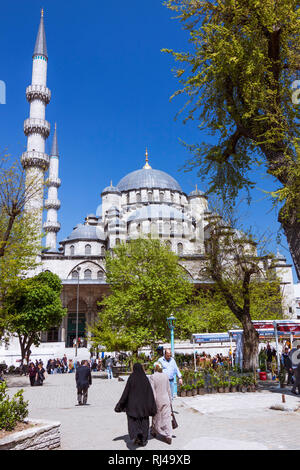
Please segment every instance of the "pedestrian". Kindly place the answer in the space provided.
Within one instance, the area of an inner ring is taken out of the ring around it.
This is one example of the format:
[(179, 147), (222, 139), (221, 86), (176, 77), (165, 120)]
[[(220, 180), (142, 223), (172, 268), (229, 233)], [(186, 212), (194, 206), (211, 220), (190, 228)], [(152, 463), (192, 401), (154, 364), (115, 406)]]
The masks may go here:
[(106, 361), (105, 360), (105, 365), (108, 376), (108, 379), (112, 379), (113, 378), (112, 367), (114, 365), (113, 358), (109, 356), (108, 357)]
[(37, 372), (37, 369), (33, 362), (32, 361), (29, 365), (28, 373), (30, 382), (30, 385), (33, 386), (35, 385), (35, 381)]
[(158, 434), (160, 434), (162, 438), (166, 443), (171, 444), (172, 442), (172, 418), (171, 414), (172, 410), (172, 400), (171, 391), (167, 375), (162, 373), (163, 369), (161, 363), (159, 362), (154, 364), (154, 374), (150, 377), (150, 381), (153, 391), (157, 409), (157, 412), (152, 419), (152, 425), (150, 433), (154, 438)]
[(282, 364), (288, 375), (287, 381), (287, 385), (293, 384), (292, 383), (292, 379), (293, 373), (292, 364), (291, 360), (289, 356), (289, 352), (288, 347), (285, 347), (284, 353), (282, 353), (281, 360)]
[(45, 379), (45, 369), (44, 369), (42, 364), (40, 363), (39, 362), (36, 372), (36, 381), (35, 385), (40, 386), (42, 386)]
[(75, 381), (76, 379), (77, 393), (78, 405), (86, 405), (87, 403), (88, 393), (88, 389), (92, 382), (91, 372), (86, 360), (81, 361), (81, 365), (76, 368)]
[(147, 444), (149, 431), (149, 417), (155, 415), (157, 411), (153, 391), (149, 381), (144, 371), (143, 366), (139, 363), (135, 363), (133, 366), (133, 372), (129, 377), (122, 395), (115, 408), (115, 412), (126, 412), (128, 424), (128, 431), (130, 439), (133, 440), (134, 444), (140, 446), (144, 446)]
[(70, 373), (74, 372), (74, 365), (72, 359), (69, 359), (68, 366), (68, 373)]
[(295, 378), (293, 386), (291, 390), (292, 393), (297, 394), (296, 389), (297, 387), (298, 389), (298, 395), (300, 395), (300, 363), (299, 363), (296, 368), (294, 374), (294, 378)]
[(170, 349), (166, 349), (165, 352), (164, 356), (159, 358), (158, 361), (161, 363), (164, 374), (165, 373), (168, 375), (172, 398), (174, 397), (174, 380), (176, 376), (179, 378), (179, 384), (182, 385), (182, 377), (181, 373), (178, 368), (176, 362), (174, 358), (172, 358), (172, 353)]

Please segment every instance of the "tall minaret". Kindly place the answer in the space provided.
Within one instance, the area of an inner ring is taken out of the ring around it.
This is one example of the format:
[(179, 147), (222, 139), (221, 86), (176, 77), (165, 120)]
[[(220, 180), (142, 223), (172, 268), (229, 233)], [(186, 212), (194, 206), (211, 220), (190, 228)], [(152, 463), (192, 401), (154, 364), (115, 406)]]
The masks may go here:
[(26, 182), (27, 200), (25, 206), (25, 210), (30, 211), (37, 214), (37, 221), (41, 232), (42, 230), (42, 217), (44, 186), (44, 174), (49, 165), (49, 158), (45, 151), (45, 141), (49, 135), (50, 131), (50, 124), (45, 119), (45, 111), (46, 105), (50, 102), (51, 94), (50, 90), (46, 87), (47, 73), (47, 65), (48, 59), (44, 26), (43, 11), (42, 9), (39, 28), (33, 55), (32, 80), (32, 84), (26, 88), (26, 95), (27, 99), (30, 104), (30, 117), (24, 121), (24, 132), (27, 137), (27, 151), (22, 154), (21, 161), (26, 173)]
[(47, 210), (47, 219), (43, 226), (46, 233), (46, 247), (51, 251), (56, 251), (56, 241), (57, 233), (60, 229), (60, 224), (57, 220), (57, 212), (60, 207), (60, 202), (58, 199), (58, 189), (61, 183), (60, 179), (58, 178), (59, 162), (59, 156), (57, 140), (57, 134), (56, 123), (53, 137), (52, 146), (50, 157), (49, 171), (49, 175), (48, 179), (46, 183), (48, 187), (48, 198), (45, 202), (45, 207)]

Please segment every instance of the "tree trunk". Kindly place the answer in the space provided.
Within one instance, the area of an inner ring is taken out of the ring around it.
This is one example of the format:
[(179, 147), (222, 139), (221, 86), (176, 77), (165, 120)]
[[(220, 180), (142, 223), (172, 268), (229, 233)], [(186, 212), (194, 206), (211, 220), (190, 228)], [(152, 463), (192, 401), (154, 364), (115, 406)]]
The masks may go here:
[(258, 333), (252, 324), (250, 316), (245, 316), (242, 318), (243, 332), (244, 330), (243, 343), (243, 369), (248, 370), (255, 370), (258, 365), (258, 357), (259, 337)]
[(300, 213), (297, 218), (297, 210), (295, 209), (289, 218), (283, 217), (279, 214), (278, 220), (281, 224), (288, 242), (289, 248), (293, 261), (298, 279), (300, 282)]

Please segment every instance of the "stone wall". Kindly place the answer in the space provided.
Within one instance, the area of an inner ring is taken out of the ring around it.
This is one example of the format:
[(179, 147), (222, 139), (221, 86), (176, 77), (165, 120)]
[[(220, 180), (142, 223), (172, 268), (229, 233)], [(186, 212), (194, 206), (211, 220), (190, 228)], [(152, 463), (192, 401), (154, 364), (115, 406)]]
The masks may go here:
[(0, 451), (5, 450), (51, 450), (60, 447), (61, 443), (60, 430), (60, 423), (40, 420), (27, 420), (25, 421), (37, 425), (30, 429), (12, 434), (0, 440)]

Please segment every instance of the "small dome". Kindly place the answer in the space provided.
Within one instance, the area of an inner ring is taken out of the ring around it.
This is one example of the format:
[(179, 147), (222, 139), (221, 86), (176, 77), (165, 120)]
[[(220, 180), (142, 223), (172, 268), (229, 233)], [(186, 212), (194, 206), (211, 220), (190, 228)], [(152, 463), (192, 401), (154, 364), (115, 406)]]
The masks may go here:
[(66, 242), (73, 240), (94, 240), (96, 241), (101, 240), (105, 240), (106, 238), (101, 228), (97, 226), (93, 225), (88, 225), (78, 224), (73, 230), (69, 236), (63, 241)]
[(190, 192), (188, 196), (191, 197), (199, 196), (203, 196), (206, 194), (202, 191), (197, 189), (195, 190), (194, 190), (191, 192)]
[(105, 188), (104, 189), (101, 194), (102, 195), (108, 193), (115, 193), (120, 194), (120, 192), (118, 188), (114, 186), (111, 185)]
[(121, 179), (117, 186), (119, 191), (125, 191), (146, 188), (168, 189), (170, 190), (182, 192), (182, 190), (178, 182), (172, 177), (166, 173), (162, 171), (149, 168), (142, 168), (142, 169), (134, 171), (130, 173)]

